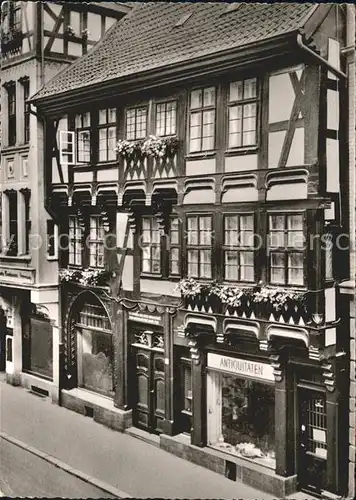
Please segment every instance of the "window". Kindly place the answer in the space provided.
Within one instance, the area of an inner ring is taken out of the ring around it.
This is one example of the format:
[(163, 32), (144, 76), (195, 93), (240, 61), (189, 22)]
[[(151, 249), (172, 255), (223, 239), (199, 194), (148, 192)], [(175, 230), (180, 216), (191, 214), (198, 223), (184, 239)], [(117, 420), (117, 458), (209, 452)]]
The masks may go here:
[(25, 215), (25, 251), (26, 255), (28, 255), (30, 250), (29, 245), (29, 239), (31, 226), (30, 207), (30, 194), (29, 190), (25, 192), (24, 191), (23, 197), (24, 195)]
[(232, 148), (256, 145), (257, 140), (256, 136), (257, 112), (257, 83), (256, 78), (253, 78), (230, 83), (229, 94), (229, 103), (228, 114), (229, 118), (228, 131), (228, 147)]
[(215, 148), (215, 108), (216, 104), (215, 91), (215, 87), (210, 87), (208, 88), (195, 90), (190, 93), (190, 133), (189, 152), (197, 152), (211, 150)]
[(104, 229), (101, 216), (90, 217), (90, 228), (89, 251), (89, 263), (90, 267), (104, 267)]
[(24, 110), (24, 142), (28, 144), (30, 137), (30, 106), (26, 101), (28, 100), (29, 96), (29, 81), (30, 80), (26, 79), (23, 82), (23, 88)]
[(115, 160), (116, 156), (114, 149), (116, 145), (116, 109), (111, 108), (109, 109), (103, 109), (99, 110), (99, 162)]
[(78, 217), (74, 216), (69, 218), (69, 265), (75, 265), (82, 266), (82, 251), (83, 231), (82, 227), (79, 225), (79, 221)]
[(3, 1), (1, 7), (1, 26), (2, 30), (1, 43), (1, 52), (5, 55), (8, 51), (14, 53), (22, 48), (22, 20), (21, 1)]
[(254, 281), (254, 254), (253, 250), (254, 240), (254, 217), (251, 213), (244, 215), (225, 215), (224, 220), (224, 277), (227, 280), (242, 281)]
[(146, 137), (147, 131), (147, 109), (148, 108), (144, 107), (129, 109), (126, 112), (126, 136), (127, 140), (133, 140), (142, 139)]
[(71, 131), (65, 131), (61, 130), (59, 133), (59, 141), (60, 157), (60, 161), (61, 165), (75, 165), (75, 133)]
[(8, 101), (8, 146), (12, 146), (16, 144), (16, 91), (15, 82), (7, 87)]
[(212, 278), (212, 216), (206, 216), (198, 215), (196, 216), (188, 216), (187, 221), (187, 254), (188, 276), (196, 278)]
[(169, 275), (180, 275), (180, 222), (178, 217), (172, 216), (170, 220), (170, 237), (169, 260)]
[(53, 375), (53, 343), (52, 326), (50, 321), (40, 316), (31, 316), (29, 323), (29, 331), (24, 337), (24, 345), (26, 353), (24, 357), (24, 368), (38, 375), (47, 377), (52, 379)]
[(112, 330), (109, 318), (102, 304), (95, 297), (89, 297), (77, 315), (77, 335), (78, 355), (77, 359), (78, 367), (78, 385), (101, 394), (112, 397), (114, 389), (114, 372), (113, 368), (114, 358)]
[(270, 282), (277, 284), (304, 285), (304, 247), (305, 243), (303, 214), (275, 214), (269, 216), (269, 239), (270, 277)]
[(168, 102), (162, 103), (156, 105), (156, 136), (167, 136), (176, 134), (176, 119), (177, 105), (176, 101), (172, 101)]
[(7, 255), (12, 256), (16, 256), (18, 253), (18, 217), (17, 206), (18, 204), (17, 199), (18, 195), (17, 191), (11, 190), (8, 195), (9, 209), (9, 215), (10, 221), (9, 234), (10, 240), (8, 243), (8, 248)]
[(160, 274), (161, 272), (161, 237), (157, 217), (142, 217), (142, 236), (141, 269), (143, 273)]
[(91, 151), (90, 124), (90, 114), (89, 112), (75, 116), (75, 121), (76, 132), (77, 144), (77, 159), (78, 163), (89, 163), (90, 161)]
[(275, 457), (275, 391), (273, 385), (266, 384), (212, 371), (209, 371), (207, 379), (207, 387), (208, 401), (216, 401), (216, 404), (210, 404), (208, 416), (208, 444), (236, 456), (248, 458), (267, 467), (274, 469), (276, 464)]
[(52, 259), (53, 260), (57, 258), (58, 258), (58, 225), (52, 220), (48, 220), (47, 223), (47, 257)]

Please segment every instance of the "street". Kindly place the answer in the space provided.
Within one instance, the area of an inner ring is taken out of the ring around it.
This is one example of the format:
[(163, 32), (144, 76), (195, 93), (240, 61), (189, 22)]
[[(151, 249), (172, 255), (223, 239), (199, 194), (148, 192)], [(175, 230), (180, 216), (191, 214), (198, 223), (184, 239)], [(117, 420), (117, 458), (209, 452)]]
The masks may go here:
[(55, 497), (78, 498), (116, 498), (73, 476), (38, 457), (20, 448), (13, 444), (1, 439), (0, 443), (0, 489), (4, 496), (15, 497)]

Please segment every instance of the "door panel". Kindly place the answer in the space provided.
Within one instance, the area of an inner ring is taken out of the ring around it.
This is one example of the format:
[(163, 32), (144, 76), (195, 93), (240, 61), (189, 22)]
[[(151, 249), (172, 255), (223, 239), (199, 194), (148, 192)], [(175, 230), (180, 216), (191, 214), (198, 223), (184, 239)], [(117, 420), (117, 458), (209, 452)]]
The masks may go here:
[(161, 425), (165, 415), (165, 389), (164, 366), (164, 359), (160, 353), (154, 352), (153, 355), (154, 363), (153, 361), (154, 368), (153, 379), (153, 427), (157, 432), (162, 431)]
[(138, 351), (136, 354), (136, 369), (137, 397), (136, 408), (133, 416), (135, 425), (148, 429), (150, 422), (150, 390), (149, 386), (150, 382), (150, 352)]
[(325, 394), (316, 392), (313, 390), (299, 389), (299, 406), (300, 410), (299, 421), (299, 448), (298, 477), (301, 488), (316, 494), (320, 494), (321, 490), (325, 488), (327, 456), (327, 428), (326, 405)]

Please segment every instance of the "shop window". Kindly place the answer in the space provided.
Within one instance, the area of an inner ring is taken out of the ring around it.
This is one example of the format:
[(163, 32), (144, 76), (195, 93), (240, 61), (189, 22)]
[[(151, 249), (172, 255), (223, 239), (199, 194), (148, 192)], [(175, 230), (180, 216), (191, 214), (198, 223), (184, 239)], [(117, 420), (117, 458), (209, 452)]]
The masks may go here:
[(104, 228), (102, 219), (99, 215), (94, 217), (90, 217), (90, 227), (89, 250), (89, 257), (90, 267), (104, 267)]
[(139, 107), (126, 110), (126, 139), (130, 140), (145, 139), (147, 132), (147, 107)]
[(195, 278), (206, 278), (208, 279), (212, 277), (212, 216), (198, 215), (196, 216), (187, 216), (187, 256), (188, 276)]
[(230, 83), (229, 94), (229, 104), (228, 111), (229, 121), (228, 144), (229, 148), (233, 148), (256, 145), (257, 115), (257, 83), (256, 78), (253, 78)]
[(49, 320), (46, 319), (39, 316), (37, 317), (30, 317), (29, 340), (29, 358), (27, 361), (27, 369), (33, 373), (52, 379), (53, 375), (53, 351), (52, 326)]
[(216, 95), (215, 87), (209, 87), (207, 88), (193, 90), (190, 95), (190, 126), (189, 149), (190, 152), (198, 152), (210, 150), (213, 150), (215, 146), (215, 121)]
[(73, 265), (82, 266), (82, 255), (83, 229), (79, 223), (79, 218), (75, 216), (71, 216), (73, 217), (69, 217), (69, 264)]
[(91, 123), (90, 118), (90, 112), (83, 113), (85, 114), (76, 115), (75, 120), (76, 133), (77, 151), (77, 159), (78, 163), (89, 163), (91, 159), (91, 135), (90, 127)]
[(304, 222), (303, 214), (274, 214), (269, 217), (269, 236), (268, 241), (270, 265), (269, 267), (270, 275), (270, 283), (276, 284), (293, 285), (304, 285), (304, 255), (305, 251)]
[(177, 102), (175, 101), (171, 101), (167, 102), (156, 104), (156, 136), (167, 136), (176, 134), (176, 124)]
[(209, 372), (208, 377), (208, 442), (210, 446), (216, 447), (234, 455), (249, 459), (273, 469), (275, 468), (275, 405), (274, 386), (215, 372)]
[(141, 269), (143, 273), (160, 274), (161, 270), (161, 241), (160, 230), (157, 218), (155, 217), (142, 217), (142, 229), (141, 252)]
[(253, 250), (254, 240), (254, 218), (252, 214), (246, 214), (242, 215), (225, 215), (224, 220), (224, 276), (226, 280), (241, 281), (246, 281), (250, 282), (254, 281), (254, 254)]
[(104, 308), (97, 299), (93, 298), (87, 301), (78, 314), (76, 326), (77, 330), (78, 360), (78, 385), (86, 389), (108, 396), (112, 397), (114, 389), (114, 371), (113, 369), (114, 357), (112, 333), (110, 321)]
[(115, 150), (116, 142), (116, 108), (110, 108), (108, 109), (103, 109), (99, 110), (99, 162), (111, 161), (115, 160), (116, 156)]

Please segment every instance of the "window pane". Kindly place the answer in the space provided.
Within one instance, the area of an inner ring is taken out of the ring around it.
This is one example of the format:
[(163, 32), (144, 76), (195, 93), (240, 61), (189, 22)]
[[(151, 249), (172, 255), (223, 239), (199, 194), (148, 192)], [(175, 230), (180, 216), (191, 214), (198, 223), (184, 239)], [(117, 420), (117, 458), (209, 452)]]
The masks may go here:
[(271, 283), (284, 283), (285, 281), (285, 268), (284, 266), (285, 258), (284, 254), (278, 253), (272, 253), (271, 256)]
[(202, 91), (200, 88), (199, 90), (195, 90), (191, 92), (191, 94), (190, 109), (202, 108)]
[(285, 225), (285, 220), (284, 215), (274, 215), (270, 216), (270, 229), (274, 230), (275, 229), (283, 229), (284, 231)]
[(99, 124), (103, 124), (107, 123), (107, 110), (105, 109), (101, 109), (103, 110), (99, 110)]
[(288, 229), (295, 230), (302, 230), (303, 228), (303, 215), (299, 214), (294, 214), (292, 215), (288, 215), (287, 219)]
[(108, 109), (108, 123), (112, 123), (116, 122), (116, 108), (112, 108)]
[(188, 270), (188, 276), (191, 277), (199, 277), (198, 270), (198, 250), (188, 250), (187, 254)]
[(215, 104), (215, 89), (214, 87), (210, 87), (205, 89), (204, 88), (203, 103), (204, 107), (210, 106), (214, 106)]
[(252, 78), (254, 79), (248, 79), (244, 81), (244, 99), (255, 98), (256, 96), (256, 78)]
[(225, 278), (231, 280), (238, 280), (238, 252), (226, 251), (225, 254)]
[(209, 250), (201, 250), (200, 253), (200, 277), (209, 278), (211, 278), (211, 251)]
[(243, 96), (243, 84), (242, 80), (237, 82), (231, 82), (230, 85), (229, 100), (232, 101), (242, 100)]

